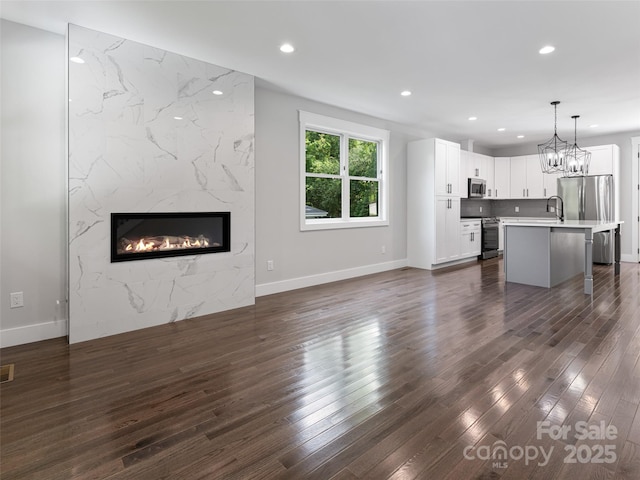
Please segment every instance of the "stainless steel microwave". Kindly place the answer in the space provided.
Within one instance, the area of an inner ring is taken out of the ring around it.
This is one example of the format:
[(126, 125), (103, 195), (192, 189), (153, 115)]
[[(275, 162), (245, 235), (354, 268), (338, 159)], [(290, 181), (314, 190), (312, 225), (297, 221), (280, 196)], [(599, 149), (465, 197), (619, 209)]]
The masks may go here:
[(486, 193), (486, 181), (482, 179), (474, 178), (468, 178), (468, 198), (483, 198)]

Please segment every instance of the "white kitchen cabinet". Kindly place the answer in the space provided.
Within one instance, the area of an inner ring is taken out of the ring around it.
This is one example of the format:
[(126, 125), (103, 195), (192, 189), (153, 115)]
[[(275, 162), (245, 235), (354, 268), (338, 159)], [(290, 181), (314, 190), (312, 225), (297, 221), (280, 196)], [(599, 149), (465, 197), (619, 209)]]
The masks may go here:
[(459, 188), (460, 198), (468, 198), (468, 182), (469, 160), (469, 151), (460, 150), (460, 158), (459, 169), (460, 173), (459, 177), (460, 179)]
[(562, 177), (561, 173), (553, 173), (551, 174), (543, 174), (544, 188), (543, 197), (546, 198), (557, 195), (557, 179)]
[(434, 264), (444, 263), (458, 259), (460, 256), (459, 241), (458, 243), (460, 220), (460, 198), (438, 196), (436, 199), (436, 228), (435, 259)]
[(440, 139), (426, 140), (433, 144), (433, 159), (435, 163), (435, 174), (434, 178), (435, 184), (435, 195), (447, 195), (456, 197), (460, 197), (460, 145)]
[(460, 258), (466, 258), (478, 256), (480, 255), (482, 250), (481, 245), (481, 236), (482, 234), (481, 219), (460, 219), (460, 250), (459, 254)]
[(460, 151), (460, 197), (464, 198), (468, 198), (468, 179), (471, 178), (486, 180), (486, 191), (485, 198), (495, 199), (494, 174), (494, 158), (492, 157), (474, 152)]
[(483, 167), (483, 157), (485, 156), (475, 152), (468, 152), (467, 175), (470, 178), (485, 178), (482, 171)]
[(510, 198), (525, 199), (544, 198), (544, 180), (542, 171), (540, 165), (538, 155), (524, 155), (526, 156), (511, 157), (510, 162), (510, 166), (511, 170), (510, 175)]
[(527, 198), (544, 198), (544, 174), (542, 171), (540, 163), (539, 155), (526, 155), (525, 158), (527, 166)]
[[(407, 247), (408, 265), (415, 267), (429, 269), (435, 268), (439, 265), (459, 258), (460, 186), (460, 173), (459, 168), (460, 156), (459, 145), (439, 139), (428, 139), (409, 142), (408, 147), (407, 172)], [(442, 196), (437, 192), (446, 192)]]
[(620, 148), (616, 145), (604, 145), (600, 146), (586, 147), (585, 149), (591, 152), (591, 159), (588, 170), (588, 175), (603, 175), (610, 174), (617, 178), (619, 173), (620, 153)]
[(483, 178), (486, 180), (486, 198), (491, 199), (496, 199), (495, 186), (495, 161), (494, 157), (487, 156), (483, 156), (482, 169)]
[(510, 198), (517, 199), (526, 198), (527, 180), (526, 182), (527, 166), (526, 159), (523, 155), (518, 157), (511, 157), (510, 162)]
[(511, 193), (510, 184), (511, 181), (510, 176), (511, 172), (510, 163), (510, 157), (494, 157), (494, 199), (506, 199), (510, 198)]

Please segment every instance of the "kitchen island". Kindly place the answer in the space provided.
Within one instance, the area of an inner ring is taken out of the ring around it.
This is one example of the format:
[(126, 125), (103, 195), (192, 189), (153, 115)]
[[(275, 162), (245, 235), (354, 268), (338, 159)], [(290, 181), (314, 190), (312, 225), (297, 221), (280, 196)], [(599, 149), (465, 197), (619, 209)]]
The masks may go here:
[(580, 273), (584, 273), (584, 294), (593, 294), (592, 250), (593, 244), (593, 233), (611, 231), (614, 239), (614, 272), (618, 276), (620, 267), (620, 222), (576, 220), (538, 220), (532, 221), (504, 222), (504, 269), (506, 281), (550, 288)]

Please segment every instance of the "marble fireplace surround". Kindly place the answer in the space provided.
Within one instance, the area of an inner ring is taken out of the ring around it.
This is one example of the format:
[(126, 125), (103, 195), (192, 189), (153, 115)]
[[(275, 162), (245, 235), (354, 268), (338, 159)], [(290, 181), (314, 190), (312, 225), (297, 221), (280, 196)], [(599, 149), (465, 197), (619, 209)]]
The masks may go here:
[[(254, 78), (249, 75), (75, 25), (68, 25), (68, 78), (69, 110), (68, 115), (69, 341), (73, 343), (253, 304), (255, 300), (254, 287)], [(110, 263), (110, 214), (123, 211), (140, 212), (232, 212), (230, 252)]]

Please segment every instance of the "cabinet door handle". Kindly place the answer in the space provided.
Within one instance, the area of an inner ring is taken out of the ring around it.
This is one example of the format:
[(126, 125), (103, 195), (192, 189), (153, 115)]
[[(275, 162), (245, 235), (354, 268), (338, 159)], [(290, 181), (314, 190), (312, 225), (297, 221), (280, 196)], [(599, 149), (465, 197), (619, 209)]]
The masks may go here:
[(474, 234), (475, 233), (471, 232), (471, 240), (473, 243), (474, 239)]
[(544, 192), (543, 196), (546, 197), (547, 195), (547, 190), (545, 187), (543, 191), (544, 191)]
[(527, 187), (526, 192), (527, 192), (526, 196), (529, 197), (529, 191)]
[(496, 199), (498, 197), (497, 188), (495, 189)]
[(491, 197), (491, 189), (488, 189), (488, 196)]

